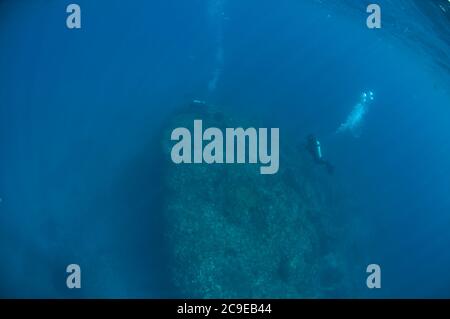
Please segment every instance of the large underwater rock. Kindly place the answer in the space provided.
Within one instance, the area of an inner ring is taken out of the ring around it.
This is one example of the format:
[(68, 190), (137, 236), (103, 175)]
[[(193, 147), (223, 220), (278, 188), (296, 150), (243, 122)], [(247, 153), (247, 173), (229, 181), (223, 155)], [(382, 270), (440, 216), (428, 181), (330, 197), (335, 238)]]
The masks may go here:
[(345, 266), (340, 240), (344, 230), (336, 226), (339, 219), (334, 204), (334, 191), (331, 179), (321, 168), (315, 166), (302, 147), (290, 146), (281, 133), (280, 144), (280, 170), (275, 175), (260, 175), (259, 164), (175, 164), (171, 162), (170, 151), (175, 142), (170, 141), (171, 131), (177, 127), (186, 127), (192, 131), (193, 119), (203, 119), (203, 127), (248, 127), (241, 121), (237, 122), (211, 107), (200, 105), (192, 105), (174, 116), (164, 133), (164, 152), (167, 157), (164, 185), (167, 238), (171, 256), (170, 267), (174, 284), (182, 297), (230, 298), (247, 297), (326, 297), (347, 290), (349, 283), (344, 274)]

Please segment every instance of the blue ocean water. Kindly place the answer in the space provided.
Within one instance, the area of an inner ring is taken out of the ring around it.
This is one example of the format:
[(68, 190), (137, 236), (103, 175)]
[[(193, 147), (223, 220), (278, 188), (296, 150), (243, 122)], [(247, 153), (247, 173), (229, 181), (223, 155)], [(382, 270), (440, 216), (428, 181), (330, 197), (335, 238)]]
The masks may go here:
[[(383, 23), (380, 31), (366, 28), (366, 7), (371, 1), (283, 0), (279, 1), (195, 0), (76, 1), (82, 7), (82, 30), (66, 29), (66, 1), (6, 1), (0, 3), (0, 297), (176, 297), (177, 293), (167, 269), (170, 249), (164, 241), (165, 230), (162, 215), (164, 190), (161, 184), (161, 130), (172, 113), (193, 99), (199, 99), (276, 127), (294, 141), (302, 142), (307, 134), (314, 132), (322, 141), (323, 152), (336, 168), (336, 176), (353, 205), (347, 215), (353, 215), (359, 226), (353, 233), (366, 262), (355, 275), (365, 285), (365, 265), (375, 263), (382, 267), (383, 289), (360, 292), (356, 297), (450, 297), (450, 252), (447, 248), (450, 244), (450, 5), (448, 1), (379, 0)], [(366, 90), (374, 91), (375, 98), (364, 119), (359, 136), (334, 134)], [(78, 262), (83, 270), (83, 290), (68, 290), (65, 284), (66, 264)]]

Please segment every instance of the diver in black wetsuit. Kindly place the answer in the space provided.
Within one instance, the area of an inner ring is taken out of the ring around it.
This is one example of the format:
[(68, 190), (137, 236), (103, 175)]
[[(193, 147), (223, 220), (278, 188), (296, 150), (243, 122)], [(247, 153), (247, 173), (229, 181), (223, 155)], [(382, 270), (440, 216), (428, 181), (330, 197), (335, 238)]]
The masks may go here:
[(308, 134), (307, 139), (306, 148), (313, 158), (314, 162), (318, 164), (323, 165), (326, 167), (328, 173), (331, 175), (334, 173), (334, 168), (332, 164), (328, 161), (323, 159), (321, 150), (321, 146), (319, 140), (312, 134)]

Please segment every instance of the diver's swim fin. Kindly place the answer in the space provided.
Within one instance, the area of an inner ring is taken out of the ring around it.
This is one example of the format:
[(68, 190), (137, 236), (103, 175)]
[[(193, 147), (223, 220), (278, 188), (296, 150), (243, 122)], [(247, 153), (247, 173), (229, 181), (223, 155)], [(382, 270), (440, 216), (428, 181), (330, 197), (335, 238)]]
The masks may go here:
[(325, 164), (327, 171), (330, 175), (333, 175), (334, 173), (334, 166), (327, 161), (326, 160)]

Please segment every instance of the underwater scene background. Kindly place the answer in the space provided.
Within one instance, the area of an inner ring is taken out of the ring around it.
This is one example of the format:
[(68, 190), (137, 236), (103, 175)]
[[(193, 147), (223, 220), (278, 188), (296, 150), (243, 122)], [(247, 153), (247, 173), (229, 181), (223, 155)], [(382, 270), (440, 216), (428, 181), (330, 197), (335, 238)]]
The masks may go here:
[[(0, 297), (114, 298), (231, 297), (310, 298), (450, 298), (450, 25), (450, 2), (446, 0), (327, 0), (188, 0), (76, 1), (82, 9), (82, 29), (70, 30), (66, 26), (68, 2), (59, 0), (0, 1)], [(170, 158), (170, 133), (174, 127), (189, 126), (200, 117), (208, 126), (280, 128), (280, 170), (274, 175), (260, 175), (258, 166), (248, 164), (224, 165), (175, 165)], [(314, 162), (304, 145), (309, 133), (320, 139), (323, 155), (334, 165), (333, 175)], [(66, 265), (78, 263), (82, 270), (82, 289), (66, 288)], [(382, 29), (368, 29), (366, 6), (374, 1), (382, 7)], [(382, 289), (368, 289), (366, 266), (378, 263), (382, 274)], [(368, 104), (362, 93), (374, 95)], [(350, 131), (342, 127), (356, 120)]]

